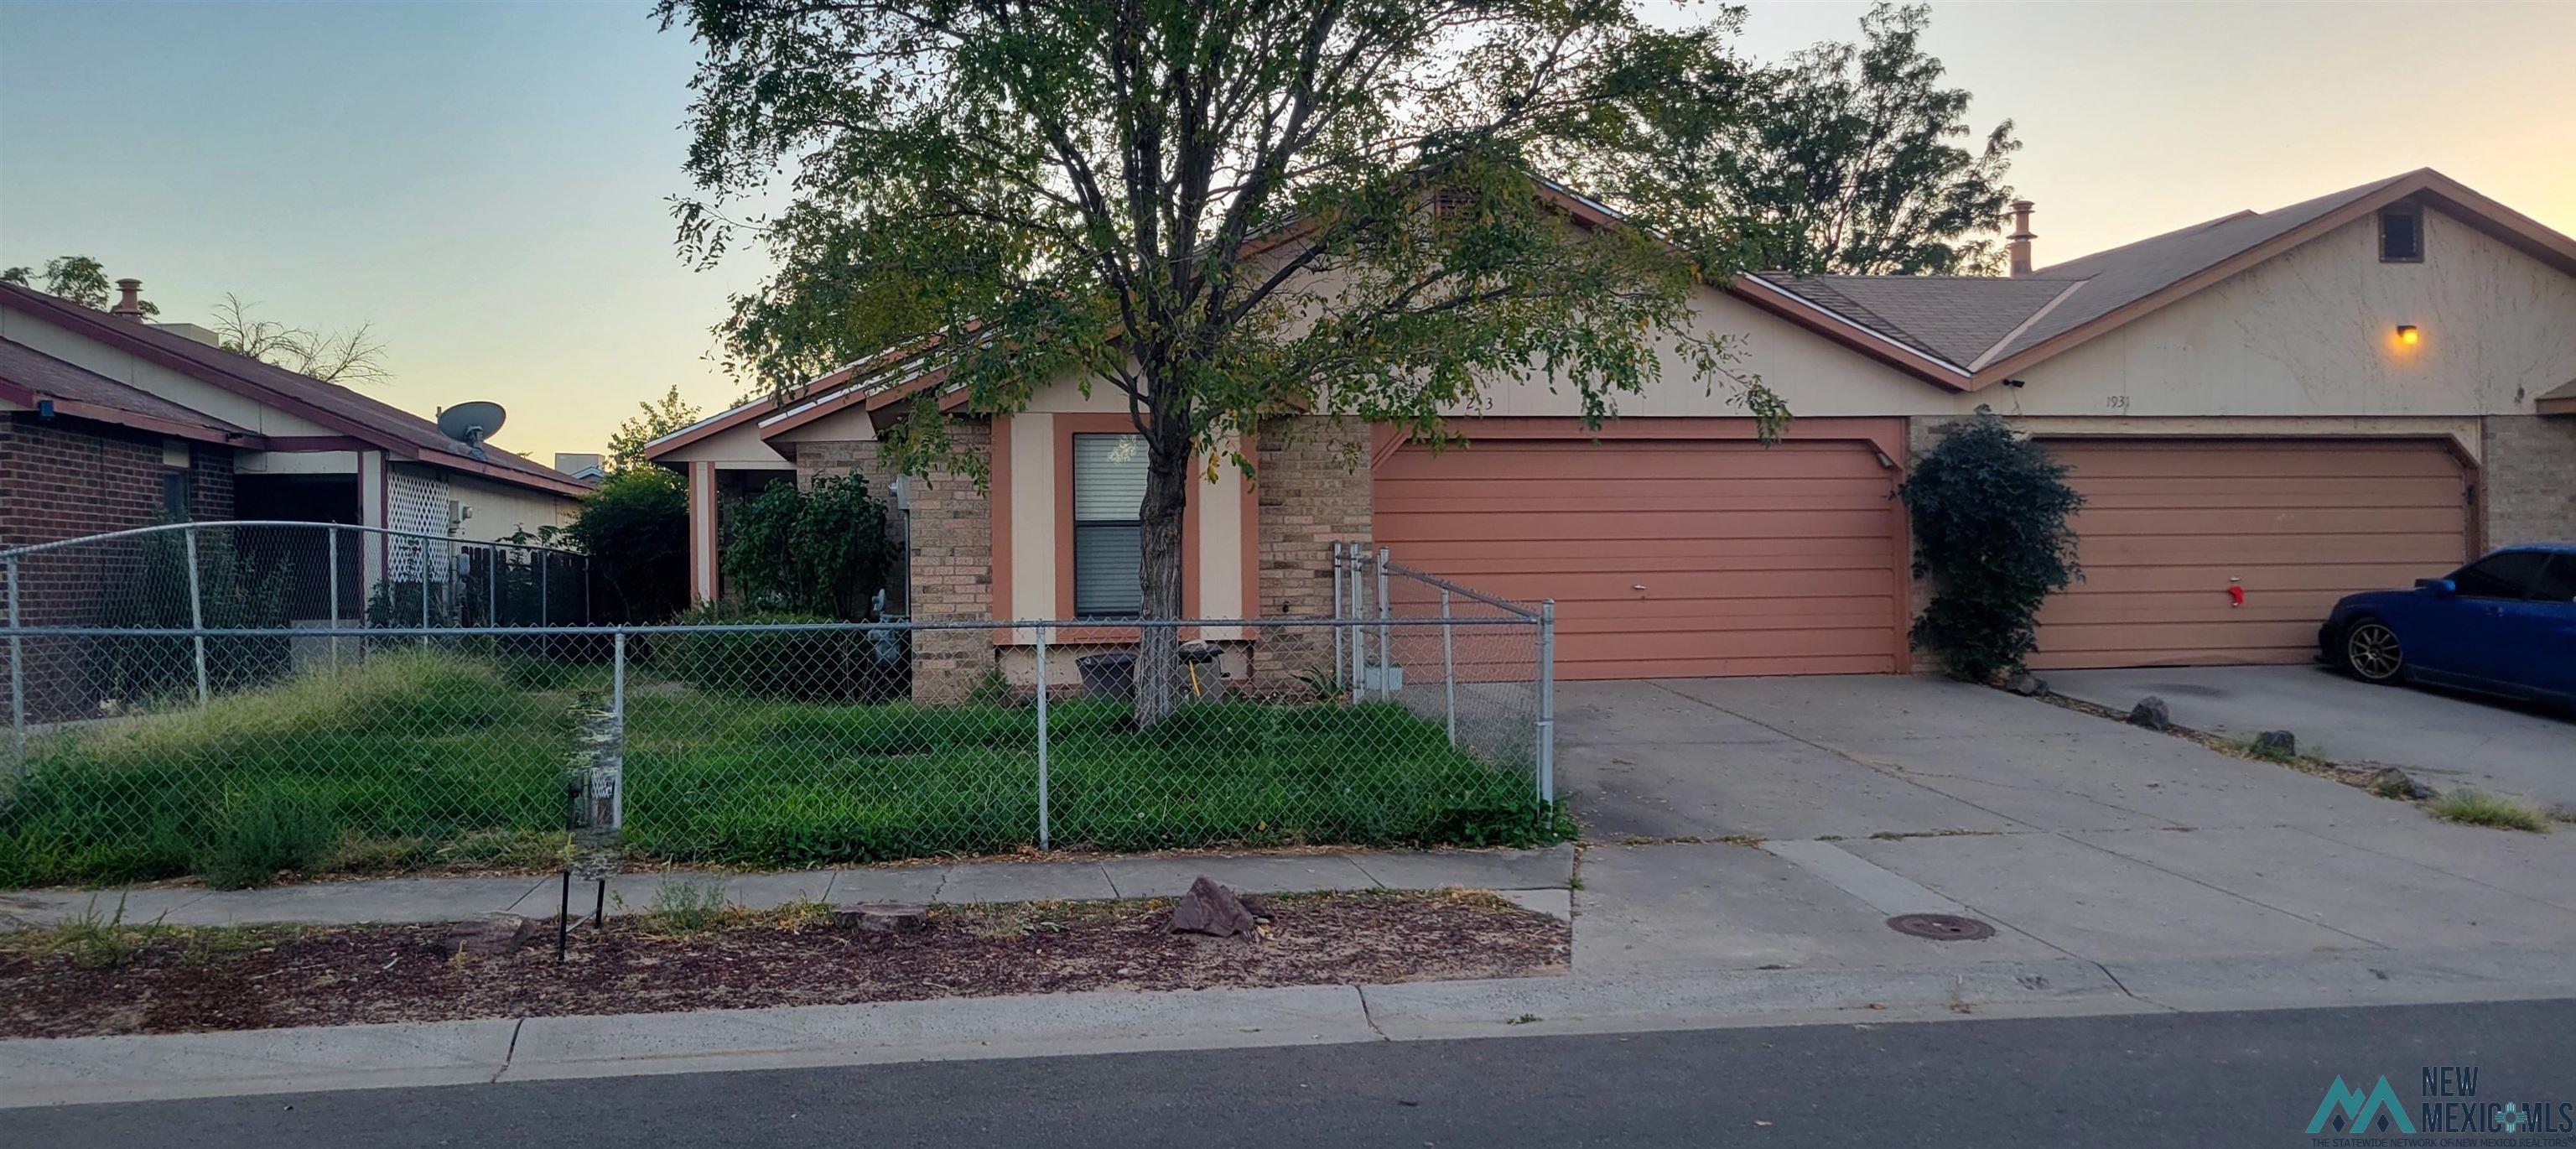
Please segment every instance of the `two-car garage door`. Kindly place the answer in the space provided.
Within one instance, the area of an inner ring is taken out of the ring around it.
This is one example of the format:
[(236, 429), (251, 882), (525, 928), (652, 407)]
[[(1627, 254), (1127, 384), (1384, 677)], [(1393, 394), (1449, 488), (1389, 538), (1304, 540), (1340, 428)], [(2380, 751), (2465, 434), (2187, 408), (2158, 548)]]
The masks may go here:
[(1610, 439), (1489, 436), (1438, 454), (1408, 445), (1376, 464), (1373, 500), (1378, 539), (1402, 562), (1520, 602), (1554, 598), (1559, 613), (1557, 675), (1566, 679), (1890, 672), (1901, 664), (1905, 578), (1901, 509), (1890, 497), (1896, 476), (1867, 439), (1804, 438), (1765, 447), (1747, 440), (1657, 437)]
[(2314, 655), (2317, 627), (2339, 597), (2361, 590), (2408, 587), (2415, 578), (2443, 575), (2469, 557), (2468, 474), (2442, 443), (2434, 440), (2273, 440), (2061, 440), (2049, 442), (2052, 455), (2072, 469), (2068, 481), (2089, 500), (2074, 521), (2084, 579), (2050, 600), (2040, 613), (2039, 650), (2029, 661), (2038, 668), (2306, 662)]

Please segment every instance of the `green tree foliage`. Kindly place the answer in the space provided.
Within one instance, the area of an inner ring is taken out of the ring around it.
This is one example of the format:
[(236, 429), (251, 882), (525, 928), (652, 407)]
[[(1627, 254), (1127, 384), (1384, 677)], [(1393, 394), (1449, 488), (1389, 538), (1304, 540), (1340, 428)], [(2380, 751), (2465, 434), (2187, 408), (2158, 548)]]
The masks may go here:
[[(113, 288), (101, 262), (89, 256), (67, 255), (48, 260), (41, 274), (44, 292), (101, 311), (108, 308), (113, 300)], [(15, 266), (0, 271), (0, 281), (29, 286), (36, 272), (28, 266)], [(157, 306), (145, 300), (140, 306), (146, 316), (159, 314)]]
[(623, 421), (610, 436), (604, 470), (612, 475), (639, 468), (652, 468), (644, 449), (649, 442), (699, 421), (700, 408), (682, 399), (677, 386), (673, 384), (659, 401), (638, 402), (639, 416)]
[[(1674, 368), (1775, 426), (1787, 415), (1769, 391), (1727, 369), (1732, 340), (1693, 329), (1687, 303), (1699, 282), (1739, 271), (1572, 204), (1530, 173), (1577, 179), (1662, 163), (1676, 124), (1705, 135), (1738, 111), (1740, 69), (1726, 50), (1729, 16), (1673, 30), (1649, 22), (1632, 0), (843, 0), (660, 0), (664, 26), (685, 25), (702, 47), (687, 168), (701, 192), (677, 207), (684, 250), (711, 261), (741, 237), (726, 210), (794, 168), (789, 201), (756, 230), (778, 269), (719, 329), (733, 362), (782, 394), (829, 369), (891, 349), (927, 349), (972, 416), (1012, 412), (1066, 374), (1112, 390), (1149, 446), (1142, 540), (1144, 617), (1182, 616), (1182, 520), (1193, 476), (1241, 458), (1239, 434), (1290, 411), (1362, 417), (1439, 444), (1442, 410), (1474, 404), (1489, 386), (1532, 379), (1577, 395), (1591, 420)], [(886, 458), (914, 473), (954, 454), (942, 412), (924, 402), (885, 441)], [(1175, 696), (1174, 635), (1151, 628), (1139, 664), (1140, 717), (1157, 721)], [(1622, 183), (1600, 192), (1611, 209), (1662, 218), (1661, 205), (1627, 200)]]
[(656, 622), (669, 618), (688, 605), (688, 511), (686, 486), (678, 475), (658, 467), (646, 466), (617, 471), (582, 499), (580, 510), (563, 532), (562, 540), (590, 556), (595, 577), (613, 591), (606, 601), (594, 601), (595, 621)]
[(870, 496), (865, 480), (857, 476), (822, 476), (805, 491), (782, 481), (734, 507), (722, 559), (724, 578), (755, 610), (794, 612), (857, 621), (871, 618), (873, 595), (884, 586), (894, 556), (884, 506)]
[(2053, 460), (2039, 443), (2018, 437), (1992, 411), (1981, 408), (1975, 420), (1959, 425), (1919, 462), (1899, 493), (1909, 513), (1916, 547), (1915, 575), (1932, 579), (1933, 597), (1911, 631), (1914, 647), (1935, 653), (1953, 676), (1981, 683), (2019, 669), (2036, 644), (2034, 619), (2046, 597), (2082, 576), (2075, 560), (2076, 540), (2068, 521), (2085, 499), (2062, 481), (2068, 469)]
[(1651, 125), (1668, 139), (1673, 162), (1623, 173), (1642, 201), (1667, 205), (1670, 216), (1656, 221), (1695, 248), (1801, 274), (1994, 274), (2002, 261), (1999, 238), (2012, 189), (2005, 183), (2012, 153), (2020, 146), (2007, 119), (1977, 139), (1967, 119), (1970, 92), (1942, 85), (1944, 65), (1922, 49), (1929, 8), (1881, 3), (1863, 17), (1861, 43), (1820, 43), (1744, 84), (1746, 114), (1732, 117), (1656, 116)]

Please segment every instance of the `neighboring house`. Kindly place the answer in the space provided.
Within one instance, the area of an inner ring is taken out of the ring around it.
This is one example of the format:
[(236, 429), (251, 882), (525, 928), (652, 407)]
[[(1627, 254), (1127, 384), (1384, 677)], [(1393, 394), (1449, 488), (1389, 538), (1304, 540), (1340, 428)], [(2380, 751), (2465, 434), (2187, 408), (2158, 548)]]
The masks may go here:
[(554, 455), (553, 469), (579, 482), (595, 485), (605, 478), (604, 456), (598, 453), (565, 453), (559, 452)]
[(273, 519), (385, 526), (484, 542), (567, 522), (590, 484), (497, 448), (475, 449), (445, 436), (433, 422), (350, 390), (219, 348), (201, 327), (147, 323), (139, 312), (137, 281), (123, 280), (124, 301), (106, 313), (18, 285), (0, 284), (0, 548), (180, 520)]
[[(2576, 534), (2576, 241), (2427, 169), (2268, 212), (2244, 212), (2036, 270), (2024, 204), (2009, 278), (1751, 276), (1707, 290), (1695, 306), (1704, 329), (1743, 337), (1737, 370), (1762, 378), (1797, 416), (1781, 444), (1757, 444), (1752, 423), (1676, 366), (1670, 382), (1618, 400), (1618, 418), (1597, 431), (1581, 426), (1576, 398), (1530, 380), (1452, 421), (1472, 445), (1435, 455), (1384, 430), (1301, 416), (1265, 424), (1252, 445), (1256, 483), (1226, 467), (1191, 493), (1187, 611), (1201, 617), (1323, 614), (1330, 608), (1329, 544), (1370, 539), (1409, 563), (1521, 601), (1556, 600), (1560, 678), (1906, 672), (1906, 631), (1920, 598), (1896, 486), (1944, 425), (1989, 406), (2052, 447), (2091, 502), (2077, 520), (2086, 577), (2043, 611), (2038, 667), (2305, 661), (2322, 616), (2340, 594), (2444, 572), (2487, 546)], [(955, 438), (990, 462), (985, 490), (953, 473), (900, 483), (910, 536), (909, 611), (918, 618), (1054, 618), (1133, 611), (1137, 459), (1123, 404), (1064, 379), (1015, 416), (963, 420)], [(691, 478), (697, 593), (718, 593), (713, 547), (722, 496), (786, 477), (858, 470), (883, 485), (874, 438), (917, 399), (960, 405), (936, 369), (891, 355), (822, 377), (788, 403), (750, 403), (656, 441), (648, 453)], [(917, 644), (917, 693), (961, 692), (995, 663), (1024, 676), (1026, 635), (946, 633)], [(1219, 634), (1237, 648), (1236, 672), (1283, 677), (1317, 660), (1297, 643)], [(1601, 219), (1598, 207), (1567, 195), (1569, 215)]]

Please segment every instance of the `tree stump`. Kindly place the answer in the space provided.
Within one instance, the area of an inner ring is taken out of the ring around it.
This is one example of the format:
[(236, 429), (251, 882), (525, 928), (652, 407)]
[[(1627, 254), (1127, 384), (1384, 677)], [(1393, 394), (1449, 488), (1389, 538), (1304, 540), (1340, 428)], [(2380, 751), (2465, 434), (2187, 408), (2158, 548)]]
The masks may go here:
[(867, 932), (904, 933), (918, 932), (926, 928), (928, 920), (928, 907), (919, 904), (886, 902), (882, 903), (855, 903), (836, 906), (833, 911), (834, 925), (847, 929), (852, 928)]
[(1169, 928), (1172, 932), (1198, 933), (1216, 937), (1257, 937), (1257, 920), (1234, 892), (1203, 874), (1196, 879), (1175, 908)]
[(447, 953), (462, 952), (486, 956), (508, 955), (523, 947), (534, 930), (534, 919), (507, 913), (492, 913), (470, 920), (450, 924), (446, 934)]

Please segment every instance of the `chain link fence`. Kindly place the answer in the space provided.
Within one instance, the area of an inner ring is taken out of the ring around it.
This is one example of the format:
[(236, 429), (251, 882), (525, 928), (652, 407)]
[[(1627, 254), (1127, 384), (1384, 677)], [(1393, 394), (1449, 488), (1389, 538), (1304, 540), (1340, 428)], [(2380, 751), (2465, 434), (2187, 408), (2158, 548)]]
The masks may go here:
[[(1224, 844), (1529, 845), (1562, 835), (1549, 777), (1547, 618), (1352, 551), (1344, 580), (1370, 587), (1330, 618), (614, 626), (484, 625), (437, 573), (411, 581), (397, 551), (376, 577), (430, 590), (433, 626), (342, 611), (336, 624), (262, 617), (107, 626), (25, 619), (8, 628), (12, 752), (0, 802), (0, 886), (131, 881), (192, 873), (232, 886), (297, 872), (557, 865), (571, 830), (612, 828), (629, 855), (684, 863), (801, 866), (1065, 847), (1125, 851)], [(1183, 691), (1165, 718), (1139, 721), (1132, 668), (1139, 640), (1183, 643)], [(915, 659), (915, 650), (979, 652), (978, 660)]]

